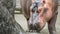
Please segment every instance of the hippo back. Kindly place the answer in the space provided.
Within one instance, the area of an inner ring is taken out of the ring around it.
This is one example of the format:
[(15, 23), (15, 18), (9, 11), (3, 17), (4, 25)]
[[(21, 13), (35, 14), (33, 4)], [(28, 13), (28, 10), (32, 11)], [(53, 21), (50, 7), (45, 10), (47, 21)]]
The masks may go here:
[(20, 0), (20, 2), (22, 10), (23, 15), (28, 19), (30, 17), (29, 13), (30, 15), (30, 8), (32, 1), (30, 0)]

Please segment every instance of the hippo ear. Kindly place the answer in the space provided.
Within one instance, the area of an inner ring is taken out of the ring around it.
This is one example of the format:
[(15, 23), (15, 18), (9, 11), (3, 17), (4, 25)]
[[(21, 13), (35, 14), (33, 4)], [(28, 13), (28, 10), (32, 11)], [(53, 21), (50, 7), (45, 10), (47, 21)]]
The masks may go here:
[(45, 0), (42, 0), (42, 3), (45, 3)]

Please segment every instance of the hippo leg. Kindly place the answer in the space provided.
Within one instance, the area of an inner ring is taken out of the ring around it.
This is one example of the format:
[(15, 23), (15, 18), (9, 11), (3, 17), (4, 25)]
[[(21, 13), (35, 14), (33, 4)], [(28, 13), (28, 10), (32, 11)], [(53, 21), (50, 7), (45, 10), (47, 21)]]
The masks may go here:
[(56, 28), (55, 27), (57, 16), (58, 15), (54, 15), (50, 21), (49, 19), (48, 25), (48, 29), (50, 34), (56, 34)]

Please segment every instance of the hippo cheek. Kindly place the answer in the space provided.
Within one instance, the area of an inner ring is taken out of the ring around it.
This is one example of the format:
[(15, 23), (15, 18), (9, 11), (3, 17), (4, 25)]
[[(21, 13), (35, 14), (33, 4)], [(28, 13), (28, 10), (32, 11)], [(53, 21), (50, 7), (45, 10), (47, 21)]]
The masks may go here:
[(40, 17), (39, 20), (39, 24), (41, 30), (45, 25), (46, 23), (43, 17)]

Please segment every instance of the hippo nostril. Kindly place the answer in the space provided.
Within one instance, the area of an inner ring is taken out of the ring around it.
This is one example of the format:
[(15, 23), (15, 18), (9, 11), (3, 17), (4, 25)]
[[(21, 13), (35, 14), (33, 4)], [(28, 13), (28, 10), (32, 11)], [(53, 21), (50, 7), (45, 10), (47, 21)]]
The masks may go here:
[(40, 32), (39, 22), (38, 22), (33, 25), (33, 29), (37, 31), (35, 32)]

